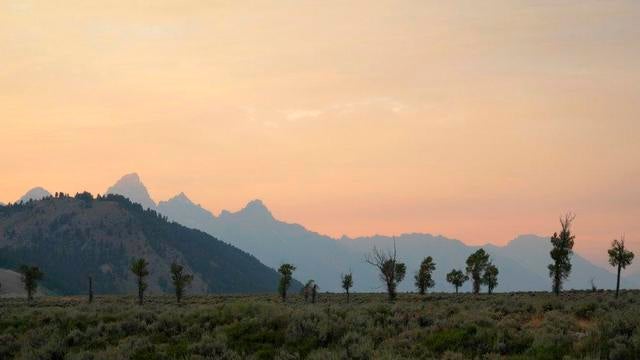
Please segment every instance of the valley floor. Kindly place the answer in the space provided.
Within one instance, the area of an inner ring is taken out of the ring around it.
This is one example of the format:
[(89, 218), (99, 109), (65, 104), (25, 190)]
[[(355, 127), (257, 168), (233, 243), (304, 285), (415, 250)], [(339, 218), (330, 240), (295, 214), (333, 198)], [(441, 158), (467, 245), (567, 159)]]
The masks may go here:
[(274, 295), (236, 296), (190, 296), (177, 306), (169, 295), (148, 297), (144, 306), (137, 306), (133, 297), (103, 296), (88, 305), (84, 297), (41, 297), (29, 306), (21, 299), (0, 299), (0, 359), (348, 359), (464, 359), (471, 358), (546, 359), (579, 358), (640, 359), (640, 291), (625, 291), (617, 301), (611, 292), (567, 292), (558, 297), (545, 293), (513, 293), (475, 296), (468, 294), (431, 294), (423, 297), (412, 294), (401, 294), (395, 303), (390, 304), (382, 294), (355, 294), (348, 305), (343, 294), (320, 294), (317, 304), (306, 303), (299, 295), (292, 296), (288, 304), (284, 304)]

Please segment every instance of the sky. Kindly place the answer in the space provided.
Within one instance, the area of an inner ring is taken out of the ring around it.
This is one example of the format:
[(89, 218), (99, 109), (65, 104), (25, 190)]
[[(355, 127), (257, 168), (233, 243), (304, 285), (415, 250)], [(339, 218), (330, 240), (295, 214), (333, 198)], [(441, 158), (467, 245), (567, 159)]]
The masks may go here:
[(3, 144), (1, 153), (0, 202), (14, 201), (31, 187), (42, 186), (51, 191), (102, 193), (122, 175), (138, 171), (157, 202), (184, 191), (191, 199), (216, 213), (223, 209), (237, 210), (253, 198), (261, 198), (278, 218), (333, 236), (427, 232), (457, 238), (469, 244), (504, 244), (519, 234), (550, 235), (559, 228), (558, 216), (570, 210), (575, 213), (576, 250), (604, 265), (609, 242), (624, 233), (631, 247), (640, 250), (640, 2), (579, 0), (501, 1), (352, 0), (160, 1), (60, 1), (0, 0), (0, 133)]

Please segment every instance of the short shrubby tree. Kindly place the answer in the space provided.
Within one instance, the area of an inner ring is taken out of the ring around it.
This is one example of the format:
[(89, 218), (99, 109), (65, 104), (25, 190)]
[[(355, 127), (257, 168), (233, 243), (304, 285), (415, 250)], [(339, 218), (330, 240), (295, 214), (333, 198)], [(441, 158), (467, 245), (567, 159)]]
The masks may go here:
[(433, 279), (433, 271), (435, 270), (436, 266), (431, 256), (427, 256), (422, 262), (419, 269), (415, 275), (415, 285), (418, 290), (420, 295), (424, 295), (429, 287), (430, 288), (435, 287), (435, 282)]
[(143, 304), (144, 292), (147, 289), (148, 285), (145, 281), (145, 279), (149, 274), (148, 266), (148, 262), (143, 258), (133, 260), (130, 268), (131, 272), (135, 275), (137, 279), (138, 295), (138, 304), (141, 305)]
[(351, 272), (349, 272), (349, 273), (341, 275), (342, 288), (344, 289), (347, 296), (347, 303), (349, 303), (350, 299), (350, 289), (353, 285), (353, 277)]
[(609, 262), (611, 266), (617, 267), (617, 274), (616, 293), (615, 292), (616, 299), (619, 295), (620, 281), (621, 274), (621, 270), (625, 268), (632, 263), (634, 257), (634, 253), (626, 249), (624, 236), (622, 236), (620, 240), (613, 240), (611, 247), (608, 251), (609, 258)]
[(454, 269), (452, 271), (447, 274), (446, 278), (447, 282), (451, 283), (455, 288), (456, 295), (458, 293), (459, 287), (463, 286), (463, 285), (469, 278), (463, 271)]
[(485, 252), (485, 250), (481, 248), (475, 252), (470, 255), (466, 261), (466, 271), (467, 275), (471, 278), (473, 287), (473, 293), (477, 295), (480, 291), (480, 287), (482, 283), (482, 278), (485, 271), (489, 264), (489, 254)]
[(38, 267), (25, 265), (21, 265), (19, 268), (19, 272), (21, 275), (21, 280), (23, 284), (24, 288), (27, 293), (27, 297), (28, 301), (33, 300), (33, 296), (37, 289), (38, 285), (38, 281), (44, 277), (44, 274)]
[(561, 217), (560, 221), (562, 229), (560, 234), (554, 233), (551, 239), (552, 249), (550, 253), (553, 263), (548, 265), (549, 275), (552, 280), (552, 286), (553, 292), (557, 295), (559, 295), (564, 281), (569, 277), (572, 267), (570, 259), (574, 242), (575, 237), (571, 232), (571, 227), (572, 223), (576, 216), (570, 213), (569, 213)]
[(283, 301), (286, 301), (288, 288), (289, 288), (292, 281), (292, 275), (296, 268), (296, 267), (290, 264), (283, 264), (279, 267), (278, 272), (282, 275), (279, 282), (278, 291)]
[(190, 285), (193, 280), (193, 275), (184, 273), (184, 267), (181, 265), (174, 261), (171, 265), (171, 278), (175, 291), (177, 303), (180, 303), (182, 298), (184, 294), (185, 289)]
[(490, 293), (491, 295), (493, 291), (498, 284), (498, 277), (499, 271), (497, 267), (491, 263), (486, 267), (486, 268), (482, 278), (482, 283), (487, 286), (489, 295)]

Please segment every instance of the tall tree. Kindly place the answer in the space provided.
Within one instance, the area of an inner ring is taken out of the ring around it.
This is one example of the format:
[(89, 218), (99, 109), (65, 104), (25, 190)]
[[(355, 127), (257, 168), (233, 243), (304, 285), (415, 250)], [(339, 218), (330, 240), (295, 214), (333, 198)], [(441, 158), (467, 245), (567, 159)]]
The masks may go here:
[(350, 299), (350, 289), (353, 285), (353, 277), (351, 272), (349, 272), (349, 273), (341, 275), (342, 287), (345, 290), (347, 298), (347, 303), (349, 303)]
[(292, 280), (292, 275), (296, 268), (296, 267), (290, 264), (285, 263), (279, 267), (278, 272), (282, 275), (279, 282), (278, 291), (283, 301), (286, 301), (287, 297), (287, 292)]
[(571, 232), (571, 227), (572, 223), (575, 218), (575, 215), (568, 213), (561, 217), (560, 221), (562, 229), (560, 234), (554, 233), (551, 239), (552, 249), (550, 253), (553, 263), (548, 265), (550, 278), (552, 279), (552, 286), (553, 292), (557, 295), (559, 295), (562, 289), (563, 281), (569, 277), (572, 267), (570, 260), (575, 237)]
[(482, 283), (487, 286), (489, 295), (490, 293), (491, 295), (493, 291), (498, 284), (498, 278), (499, 270), (494, 264), (490, 263), (486, 268), (482, 278)]
[(464, 272), (460, 270), (452, 269), (452, 271), (447, 274), (446, 278), (447, 282), (451, 283), (455, 288), (456, 294), (458, 293), (458, 290), (469, 278)]
[(386, 287), (388, 295), (390, 301), (394, 301), (397, 295), (396, 291), (398, 283), (399, 283), (404, 279), (406, 272), (406, 267), (404, 263), (398, 263), (397, 258), (396, 243), (394, 238), (393, 252), (385, 252), (378, 249), (374, 246), (371, 254), (366, 255), (365, 260), (367, 263), (378, 269), (380, 279)]
[(25, 265), (22, 265), (18, 268), (21, 275), (21, 280), (23, 284), (24, 288), (27, 293), (27, 297), (28, 301), (33, 300), (33, 296), (37, 289), (38, 285), (38, 281), (44, 277), (44, 274), (38, 267)]
[(428, 255), (422, 262), (419, 269), (415, 275), (415, 285), (418, 290), (420, 295), (424, 295), (429, 287), (430, 288), (435, 287), (435, 282), (432, 275), (436, 267), (432, 257)]
[(617, 274), (616, 293), (615, 292), (616, 299), (619, 295), (620, 282), (621, 274), (621, 270), (625, 268), (632, 263), (634, 257), (634, 253), (626, 249), (624, 236), (621, 236), (621, 240), (613, 240), (611, 247), (608, 251), (609, 258), (609, 262), (611, 266), (617, 267)]
[(184, 294), (185, 289), (190, 285), (193, 280), (193, 275), (184, 273), (184, 267), (176, 262), (174, 261), (171, 265), (171, 277), (175, 292), (177, 303), (179, 304)]
[(466, 261), (466, 272), (472, 280), (473, 284), (473, 293), (477, 295), (480, 291), (480, 287), (482, 283), (482, 277), (486, 269), (489, 264), (489, 254), (485, 252), (485, 250), (481, 248), (475, 252), (470, 255)]
[(143, 258), (133, 259), (130, 269), (137, 279), (138, 293), (138, 304), (141, 305), (143, 304), (144, 292), (149, 285), (145, 282), (145, 278), (149, 275), (148, 262)]

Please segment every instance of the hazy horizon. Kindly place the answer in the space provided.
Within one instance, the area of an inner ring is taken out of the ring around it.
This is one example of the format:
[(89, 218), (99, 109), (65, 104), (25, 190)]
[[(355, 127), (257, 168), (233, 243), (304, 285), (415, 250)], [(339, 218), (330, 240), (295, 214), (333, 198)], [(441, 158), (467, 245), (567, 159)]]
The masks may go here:
[(262, 198), (276, 217), (334, 237), (417, 232), (440, 234), (472, 244), (504, 244), (519, 234), (550, 235), (559, 228), (558, 217), (567, 210), (575, 213), (576, 250), (603, 265), (610, 241), (624, 232), (632, 250), (640, 247), (640, 51), (640, 3), (632, 1), (441, 1), (255, 1), (248, 7), (238, 2), (160, 1), (150, 5), (120, 1), (106, 3), (72, 2), (0, 1), (0, 121), (4, 145), (0, 183), (0, 202), (12, 202), (36, 185), (51, 191), (102, 193), (125, 173), (138, 172), (156, 202), (183, 192), (212, 212), (243, 207), (250, 199)]

